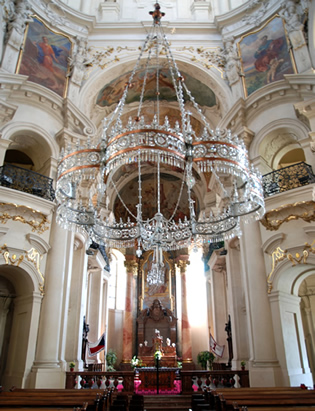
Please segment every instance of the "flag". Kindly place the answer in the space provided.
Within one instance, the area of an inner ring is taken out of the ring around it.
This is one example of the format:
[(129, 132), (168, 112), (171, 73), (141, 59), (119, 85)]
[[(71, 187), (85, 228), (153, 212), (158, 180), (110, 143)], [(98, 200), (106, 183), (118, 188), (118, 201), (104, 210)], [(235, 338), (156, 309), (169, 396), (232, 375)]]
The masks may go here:
[(225, 345), (221, 346), (218, 344), (217, 343), (211, 334), (210, 335), (210, 349), (216, 356), (221, 357), (223, 356), (223, 352), (224, 352)]
[(93, 343), (88, 342), (87, 344), (88, 346), (88, 352), (90, 356), (92, 356), (96, 355), (101, 351), (105, 349), (105, 333), (103, 333), (97, 342)]

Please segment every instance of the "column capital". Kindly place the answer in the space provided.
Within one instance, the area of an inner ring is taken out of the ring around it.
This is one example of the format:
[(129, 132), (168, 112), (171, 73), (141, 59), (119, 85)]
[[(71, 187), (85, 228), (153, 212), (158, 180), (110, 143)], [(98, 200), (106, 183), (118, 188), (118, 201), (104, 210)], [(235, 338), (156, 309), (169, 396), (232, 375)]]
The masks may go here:
[(238, 131), (238, 136), (243, 139), (244, 142), (247, 149), (249, 149), (250, 146), (254, 138), (255, 134), (254, 132), (244, 125)]
[(176, 264), (180, 270), (182, 275), (183, 274), (186, 273), (187, 267), (190, 263), (188, 254), (187, 256), (180, 256), (175, 260)]
[(137, 275), (138, 265), (137, 261), (136, 260), (135, 256), (127, 256), (129, 255), (125, 256), (126, 260), (125, 259), (124, 264), (126, 268), (128, 274), (130, 273), (135, 276)]

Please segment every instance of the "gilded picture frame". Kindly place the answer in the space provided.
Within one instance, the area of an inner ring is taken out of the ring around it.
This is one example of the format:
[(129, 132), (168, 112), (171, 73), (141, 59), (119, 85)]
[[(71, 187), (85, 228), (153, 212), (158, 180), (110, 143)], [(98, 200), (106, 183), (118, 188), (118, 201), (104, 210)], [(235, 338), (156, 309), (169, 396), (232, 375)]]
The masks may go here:
[(73, 43), (69, 37), (48, 27), (45, 22), (41, 20), (37, 15), (32, 15), (33, 21), (28, 23), (25, 33), (23, 46), (20, 53), (16, 70), (16, 73), (28, 76), (28, 80), (45, 87), (56, 93), (62, 97), (66, 97), (67, 94), (69, 74), (69, 57), (72, 53)]
[(287, 34), (285, 29), (283, 20), (278, 14), (270, 19), (260, 28), (247, 34), (243, 35), (237, 45), (243, 74), (242, 78), (245, 97), (247, 97), (254, 92), (267, 84), (284, 79), (284, 74), (296, 74), (296, 67)]

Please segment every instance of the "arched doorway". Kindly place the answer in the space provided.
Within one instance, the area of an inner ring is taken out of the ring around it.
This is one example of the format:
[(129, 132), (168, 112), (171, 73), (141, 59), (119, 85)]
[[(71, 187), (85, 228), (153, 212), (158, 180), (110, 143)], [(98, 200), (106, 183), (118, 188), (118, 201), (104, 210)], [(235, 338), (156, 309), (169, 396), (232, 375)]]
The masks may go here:
[(312, 372), (313, 380), (315, 382), (315, 271), (303, 280), (299, 288), (298, 294), (301, 299), (301, 313), (304, 333), (307, 353), (310, 367)]
[[(308, 330), (305, 325), (303, 309), (305, 302), (302, 295), (308, 283), (307, 278), (314, 273), (315, 267), (313, 255), (308, 260), (299, 264), (289, 258), (284, 260), (276, 271), (273, 280), (273, 289), (269, 295), (272, 313), (272, 319), (276, 343), (277, 355), (280, 363), (283, 376), (284, 385), (294, 386), (298, 386), (303, 383), (309, 387), (313, 387), (313, 379), (310, 367), (310, 357), (307, 348), (306, 338)], [(291, 255), (286, 251), (283, 256)]]
[(32, 277), (26, 270), (28, 264), (20, 263), (23, 268), (13, 265), (0, 265), (0, 297), (1, 301), (0, 312), (0, 360), (1, 364), (0, 369), (0, 383), (6, 390), (14, 386), (25, 388), (29, 386), (30, 374), (34, 359), (37, 339), (38, 324), (42, 297), (38, 288), (34, 288), (34, 283)]

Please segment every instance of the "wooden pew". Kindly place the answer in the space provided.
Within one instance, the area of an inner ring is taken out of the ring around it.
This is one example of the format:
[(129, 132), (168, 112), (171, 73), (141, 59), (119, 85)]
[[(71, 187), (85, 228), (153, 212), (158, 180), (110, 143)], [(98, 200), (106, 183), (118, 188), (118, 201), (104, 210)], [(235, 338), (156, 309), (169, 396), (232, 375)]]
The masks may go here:
[(103, 406), (104, 398), (108, 395), (104, 393), (104, 390), (88, 390), (42, 389), (14, 389), (8, 392), (2, 391), (0, 394), (0, 408), (9, 407), (13, 407), (15, 408), (25, 406), (23, 407), (29, 406), (34, 408), (55, 407), (85, 409), (89, 411), (106, 411), (109, 405), (107, 401), (105, 407)]
[(228, 389), (207, 390), (206, 394), (212, 407), (217, 411), (236, 410), (243, 406), (252, 407), (276, 407), (285, 406), (289, 407), (298, 406), (308, 406), (315, 405), (315, 390), (305, 390), (298, 387), (280, 387), (260, 388), (250, 387), (252, 388)]

